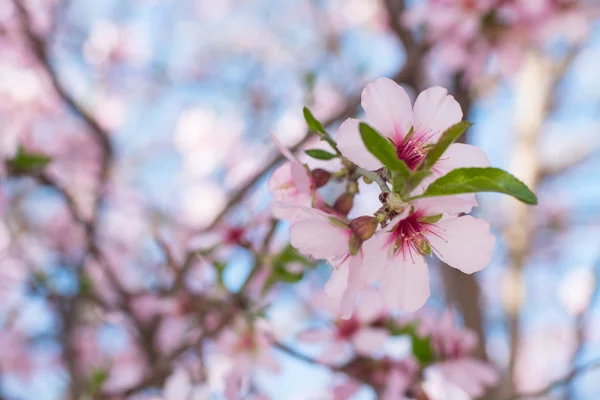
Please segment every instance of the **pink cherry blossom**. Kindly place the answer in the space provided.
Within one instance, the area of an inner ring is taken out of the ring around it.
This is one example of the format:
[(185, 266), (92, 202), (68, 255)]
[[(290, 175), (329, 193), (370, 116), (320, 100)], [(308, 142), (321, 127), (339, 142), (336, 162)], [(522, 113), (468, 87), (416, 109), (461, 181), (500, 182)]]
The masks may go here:
[(478, 340), (474, 332), (466, 329), (458, 329), (455, 325), (453, 312), (447, 311), (439, 318), (433, 319), (422, 324), (419, 333), (431, 337), (432, 347), (437, 359), (442, 360), (433, 364), (429, 369), (446, 383), (446, 387), (456, 386), (453, 390), (458, 392), (463, 391), (470, 397), (477, 398), (483, 395), (488, 387), (492, 387), (498, 383), (499, 377), (498, 372), (486, 362), (477, 359), (471, 355), (477, 347)]
[[(436, 142), (445, 130), (461, 121), (463, 115), (460, 105), (443, 87), (432, 87), (419, 94), (413, 106), (405, 90), (389, 78), (380, 78), (366, 86), (362, 93), (361, 103), (366, 115), (366, 122), (375, 128), (395, 145), (397, 157), (404, 162), (411, 170), (415, 169), (427, 154), (427, 146)], [(383, 166), (367, 149), (362, 141), (358, 128), (360, 120), (348, 119), (338, 129), (338, 146), (343, 155), (359, 166), (368, 170), (377, 170)], [(432, 168), (433, 176), (438, 177), (455, 168), (464, 167), (486, 167), (490, 165), (484, 153), (475, 146), (463, 144), (452, 144), (442, 157)], [(464, 196), (477, 206), (473, 195)]]
[(366, 278), (368, 284), (380, 280), (380, 286), (384, 299), (391, 308), (414, 312), (423, 306), (430, 294), (428, 268), (424, 256), (434, 254), (452, 267), (469, 274), (479, 271), (489, 264), (495, 241), (487, 222), (470, 216), (445, 215), (444, 199), (424, 199), (416, 201), (386, 227), (363, 245), (365, 270), (369, 271)]
[(268, 182), (268, 188), (274, 199), (272, 206), (273, 215), (277, 218), (291, 220), (295, 215), (295, 209), (287, 207), (281, 207), (281, 204), (292, 204), (300, 206), (309, 206), (313, 203), (313, 199), (315, 195), (315, 182), (305, 166), (272, 134), (273, 139), (282, 153), (289, 160), (274, 171)]
[(197, 400), (201, 400), (208, 399), (210, 395), (210, 389), (204, 385), (194, 385), (191, 380), (189, 373), (182, 367), (178, 367), (166, 381), (163, 390), (163, 395), (162, 400), (178, 400), (182, 399)]
[(343, 318), (350, 318), (357, 294), (363, 288), (362, 271), (362, 252), (359, 248), (353, 256), (350, 242), (354, 234), (349, 226), (342, 221), (322, 211), (308, 208), (301, 208), (290, 228), (290, 240), (292, 245), (303, 253), (318, 259), (327, 259), (333, 267), (333, 273), (325, 288), (325, 293), (331, 298), (336, 300), (340, 306), (341, 313)]
[(224, 330), (219, 336), (217, 340), (217, 345), (220, 353), (227, 357), (231, 360), (231, 365), (225, 377), (226, 384), (225, 393), (228, 400), (233, 400), (238, 398), (240, 389), (244, 380), (253, 373), (256, 368), (261, 368), (276, 374), (281, 369), (272, 351), (273, 336), (267, 321), (261, 319), (254, 321), (252, 326), (241, 317), (235, 321), (233, 326)]
[(350, 350), (359, 355), (372, 356), (376, 351), (380, 350), (388, 335), (387, 329), (372, 326), (379, 318), (386, 315), (386, 309), (378, 291), (372, 288), (362, 292), (356, 309), (349, 319), (338, 319), (332, 328), (312, 329), (302, 332), (298, 335), (299, 339), (309, 342), (327, 342), (326, 351), (318, 358), (325, 363), (333, 363), (342, 359), (349, 354)]

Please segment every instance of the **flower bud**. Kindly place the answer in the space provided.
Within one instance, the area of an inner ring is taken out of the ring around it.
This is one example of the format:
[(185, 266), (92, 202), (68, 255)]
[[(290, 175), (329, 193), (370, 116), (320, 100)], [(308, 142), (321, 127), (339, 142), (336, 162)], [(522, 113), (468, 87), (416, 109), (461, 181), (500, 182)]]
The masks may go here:
[(333, 207), (335, 211), (342, 215), (346, 216), (351, 210), (353, 206), (354, 196), (348, 193), (344, 193), (339, 196), (335, 202)]
[(350, 222), (349, 226), (352, 231), (361, 241), (365, 241), (371, 238), (375, 232), (377, 227), (377, 219), (373, 217), (369, 216), (362, 216), (354, 219)]
[(315, 183), (315, 188), (319, 188), (326, 185), (329, 181), (331, 177), (331, 173), (323, 169), (319, 168), (312, 170), (311, 174)]

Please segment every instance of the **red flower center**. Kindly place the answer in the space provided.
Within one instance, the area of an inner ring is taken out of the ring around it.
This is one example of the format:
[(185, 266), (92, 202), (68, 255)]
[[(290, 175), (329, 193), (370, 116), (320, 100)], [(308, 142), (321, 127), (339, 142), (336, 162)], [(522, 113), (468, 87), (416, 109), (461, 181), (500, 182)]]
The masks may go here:
[(337, 324), (337, 329), (336, 336), (341, 339), (345, 339), (346, 340), (350, 338), (360, 329), (361, 325), (359, 321), (353, 317), (351, 319), (345, 320), (340, 320)]
[(422, 255), (431, 255), (431, 246), (426, 236), (427, 233), (436, 234), (433, 230), (434, 225), (430, 223), (424, 222), (420, 219), (425, 216), (422, 210), (418, 210), (402, 220), (397, 224), (391, 237), (395, 244), (395, 251), (401, 251), (405, 258), (408, 256), (412, 257), (413, 252)]
[(396, 145), (396, 152), (398, 159), (403, 160), (410, 169), (413, 170), (417, 167), (420, 162), (425, 158), (426, 152), (424, 148), (426, 138), (422, 135), (418, 135), (412, 134), (409, 138), (404, 140), (399, 144)]

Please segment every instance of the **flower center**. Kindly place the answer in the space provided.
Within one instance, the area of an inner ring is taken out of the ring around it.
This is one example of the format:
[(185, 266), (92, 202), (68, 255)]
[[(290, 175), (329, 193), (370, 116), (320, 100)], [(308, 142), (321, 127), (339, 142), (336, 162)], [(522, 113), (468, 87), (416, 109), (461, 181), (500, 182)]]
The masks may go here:
[(413, 252), (422, 255), (431, 255), (431, 246), (425, 234), (430, 233), (434, 233), (432, 229), (434, 225), (420, 220), (424, 216), (422, 211), (416, 211), (409, 216), (398, 223), (394, 229), (392, 236), (395, 245), (394, 249), (394, 253), (400, 251), (405, 256), (412, 256)]
[(354, 317), (347, 320), (340, 320), (337, 324), (337, 330), (336, 334), (338, 338), (343, 339), (349, 339), (360, 329), (361, 323)]
[(414, 170), (423, 159), (426, 155), (426, 151), (424, 150), (425, 138), (423, 135), (418, 135), (412, 134), (408, 139), (404, 139), (400, 144), (397, 144), (396, 152), (398, 159), (403, 160), (410, 169)]

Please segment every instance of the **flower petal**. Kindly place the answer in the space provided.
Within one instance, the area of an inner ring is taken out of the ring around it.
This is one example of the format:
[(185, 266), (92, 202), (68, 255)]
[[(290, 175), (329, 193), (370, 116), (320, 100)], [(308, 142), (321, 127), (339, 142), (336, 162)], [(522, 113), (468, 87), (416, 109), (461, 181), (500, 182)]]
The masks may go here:
[(430, 295), (429, 279), (427, 266), (424, 257), (413, 253), (412, 258), (404, 258), (403, 254), (398, 254), (389, 261), (382, 275), (380, 284), (383, 297), (386, 303), (390, 308), (397, 309), (401, 309), (409, 312), (413, 312), (419, 309), (423, 306)]
[(309, 175), (306, 169), (302, 164), (294, 162), (291, 166), (291, 176), (293, 180), (295, 185), (300, 193), (310, 195), (312, 191), (312, 179)]
[(288, 149), (287, 149), (275, 135), (271, 130), (270, 135), (271, 137), (280, 151), (289, 161), (293, 162), (300, 163), (299, 159)]
[(346, 343), (342, 341), (336, 340), (328, 346), (326, 350), (319, 356), (319, 361), (326, 364), (331, 364), (343, 358), (347, 355), (348, 351)]
[(327, 297), (332, 300), (332, 303), (336, 303), (336, 312), (338, 311), (345, 292), (348, 286), (349, 267), (350, 263), (350, 257), (333, 269), (332, 274), (329, 280), (326, 284), (324, 290)]
[(358, 256), (350, 257), (349, 261), (347, 285), (346, 289), (343, 294), (340, 307), (341, 318), (346, 319), (350, 318), (352, 315), (358, 294), (365, 284), (364, 274), (362, 270), (363, 264), (362, 256)]
[(333, 332), (328, 329), (309, 329), (298, 334), (296, 338), (302, 341), (314, 343), (317, 342), (322, 342), (333, 338)]
[(430, 142), (436, 142), (441, 134), (451, 126), (461, 121), (463, 114), (460, 106), (453, 96), (449, 95), (446, 89), (439, 87), (432, 87), (420, 93), (415, 102), (413, 112), (415, 134), (425, 134)]
[(291, 244), (301, 252), (316, 258), (322, 259), (338, 257), (342, 256), (348, 252), (348, 243), (350, 232), (334, 225), (328, 219), (317, 218), (299, 220), (293, 223), (290, 228), (290, 236)]
[(360, 121), (355, 119), (348, 119), (339, 126), (337, 137), (338, 148), (343, 155), (356, 164), (361, 167), (368, 170), (376, 170), (382, 167), (382, 163), (369, 152), (364, 144), (360, 135), (358, 125)]
[(358, 355), (371, 356), (377, 351), (381, 349), (389, 336), (385, 329), (365, 327), (359, 330), (351, 339), (354, 349)]
[(444, 153), (440, 159), (436, 163), (434, 167), (439, 174), (442, 175), (447, 173), (456, 168), (479, 167), (489, 167), (490, 165), (489, 159), (483, 150), (473, 145), (458, 143), (453, 143)]
[(400, 143), (413, 124), (413, 119), (411, 103), (410, 99), (404, 89), (392, 80), (387, 78), (379, 78), (366, 86), (361, 95), (361, 104), (366, 114), (367, 121), (383, 134), (396, 143)]
[(372, 322), (385, 313), (386, 309), (380, 292), (375, 288), (370, 287), (364, 290), (361, 294), (360, 300), (356, 310), (356, 315), (359, 320), (364, 323), (368, 323)]
[(184, 368), (178, 367), (174, 372), (166, 381), (164, 388), (163, 393), (165, 400), (171, 400), (182, 399), (188, 396), (192, 388), (191, 380), (187, 372)]
[(388, 248), (387, 244), (390, 234), (382, 229), (370, 239), (363, 243), (362, 247), (363, 253), (363, 267), (365, 274), (365, 284), (372, 284), (380, 278), (388, 261)]
[(463, 216), (444, 219), (435, 224), (436, 230), (426, 236), (429, 241), (433, 250), (440, 259), (449, 265), (462, 271), (462, 272), (470, 274), (481, 270), (487, 266), (491, 260), (493, 250), (495, 243), (495, 238), (490, 229), (490, 225), (486, 221), (469, 216)]

